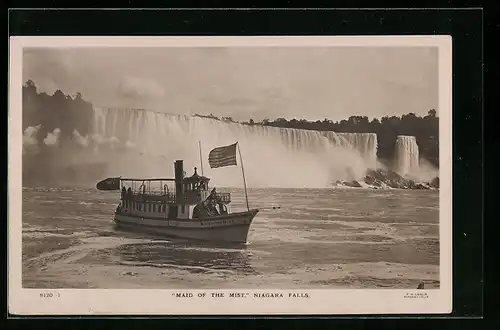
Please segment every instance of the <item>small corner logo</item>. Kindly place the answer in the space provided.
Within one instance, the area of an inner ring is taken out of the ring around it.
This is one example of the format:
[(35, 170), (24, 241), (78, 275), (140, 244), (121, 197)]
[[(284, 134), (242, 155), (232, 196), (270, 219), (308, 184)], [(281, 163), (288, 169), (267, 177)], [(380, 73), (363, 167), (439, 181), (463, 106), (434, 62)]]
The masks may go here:
[(425, 298), (423, 299), (429, 298), (428, 294), (426, 292), (410, 293), (406, 292), (408, 293), (405, 293), (404, 298), (414, 298), (412, 299), (419, 298)]

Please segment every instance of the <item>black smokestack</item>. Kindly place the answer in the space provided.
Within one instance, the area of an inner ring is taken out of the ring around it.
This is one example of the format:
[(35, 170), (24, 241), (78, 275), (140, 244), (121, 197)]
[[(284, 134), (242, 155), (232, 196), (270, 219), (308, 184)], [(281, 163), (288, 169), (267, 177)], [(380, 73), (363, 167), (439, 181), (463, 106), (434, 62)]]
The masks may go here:
[(183, 189), (182, 184), (184, 176), (183, 164), (183, 160), (176, 160), (174, 166), (175, 173), (175, 177), (176, 197), (177, 201), (181, 201), (183, 198)]

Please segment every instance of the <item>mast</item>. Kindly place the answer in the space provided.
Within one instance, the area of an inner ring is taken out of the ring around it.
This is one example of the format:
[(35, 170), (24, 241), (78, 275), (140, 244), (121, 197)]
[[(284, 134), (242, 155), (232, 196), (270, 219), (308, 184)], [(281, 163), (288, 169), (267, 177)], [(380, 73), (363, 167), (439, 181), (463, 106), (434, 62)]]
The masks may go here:
[(237, 143), (238, 151), (240, 159), (241, 166), (243, 179), (245, 194), (247, 209), (249, 212), (249, 205), (247, 192), (246, 181), (244, 171), (243, 163), (240, 149), (239, 144), (240, 143)]
[(202, 176), (204, 175), (203, 172), (203, 167), (202, 154), (201, 145), (201, 141), (199, 141), (199, 150), (200, 160), (201, 170)]

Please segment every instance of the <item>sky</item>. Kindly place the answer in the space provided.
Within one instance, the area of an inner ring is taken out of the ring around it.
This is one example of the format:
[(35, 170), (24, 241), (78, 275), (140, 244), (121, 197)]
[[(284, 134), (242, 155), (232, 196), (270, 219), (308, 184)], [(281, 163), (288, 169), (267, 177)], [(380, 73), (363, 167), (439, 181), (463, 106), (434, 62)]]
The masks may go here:
[(29, 48), (24, 50), (23, 65), (23, 81), (30, 79), (36, 83), (38, 91), (51, 94), (59, 88), (66, 94), (82, 93), (84, 98), (97, 106), (149, 108), (168, 113), (190, 114), (197, 113), (231, 117), (236, 120), (257, 120), (278, 118), (315, 120), (328, 118), (335, 121), (345, 119), (353, 115), (362, 115), (370, 118), (405, 114), (411, 112), (423, 116), (431, 109), (438, 110), (438, 49), (430, 47), (362, 47), (213, 47), (117, 48), (103, 47), (99, 48)]

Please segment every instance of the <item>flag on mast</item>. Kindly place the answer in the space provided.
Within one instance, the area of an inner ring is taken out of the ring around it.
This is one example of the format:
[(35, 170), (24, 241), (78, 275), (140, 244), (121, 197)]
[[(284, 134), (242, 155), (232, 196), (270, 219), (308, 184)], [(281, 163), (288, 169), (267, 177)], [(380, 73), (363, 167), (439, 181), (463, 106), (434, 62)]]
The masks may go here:
[[(236, 149), (238, 145), (238, 142), (227, 146), (219, 147), (212, 149), (209, 154), (209, 164), (211, 168), (224, 167), (226, 166), (237, 165), (236, 156)], [(249, 206), (245, 175), (243, 166), (243, 162), (240, 149), (238, 146), (238, 152), (240, 157), (240, 161), (244, 186), (247, 209), (250, 210)]]
[(209, 154), (209, 164), (211, 168), (215, 168), (228, 166), (237, 165), (236, 152), (237, 142), (227, 146), (219, 147), (212, 149)]

